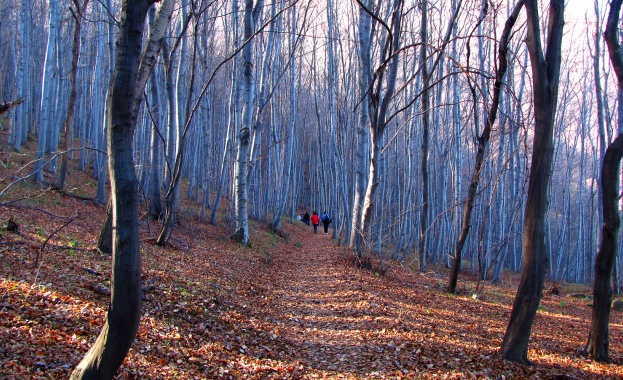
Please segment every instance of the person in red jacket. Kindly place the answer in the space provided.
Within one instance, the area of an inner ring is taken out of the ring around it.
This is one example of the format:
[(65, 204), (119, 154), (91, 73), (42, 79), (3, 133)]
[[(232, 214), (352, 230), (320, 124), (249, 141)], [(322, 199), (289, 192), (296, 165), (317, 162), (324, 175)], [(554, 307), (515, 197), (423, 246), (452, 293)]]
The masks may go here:
[(317, 228), (319, 224), (319, 216), (317, 212), (315, 211), (312, 213), (311, 220), (314, 229), (314, 233), (317, 233)]

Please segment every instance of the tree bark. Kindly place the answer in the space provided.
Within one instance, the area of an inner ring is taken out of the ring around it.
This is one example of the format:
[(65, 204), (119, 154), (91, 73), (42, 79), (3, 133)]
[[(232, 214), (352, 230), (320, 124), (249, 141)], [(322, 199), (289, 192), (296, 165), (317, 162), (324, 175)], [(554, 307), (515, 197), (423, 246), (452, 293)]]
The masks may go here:
[(53, 102), (50, 96), (53, 77), (53, 66), (55, 47), (56, 29), (59, 27), (58, 22), (58, 2), (52, 1), (50, 4), (49, 29), (45, 59), (45, 63), (41, 88), (41, 101), (39, 130), (37, 154), (37, 158), (34, 169), (34, 178), (37, 183), (42, 183), (44, 178), (43, 173), (43, 169), (45, 162), (45, 155), (47, 143), (48, 131), (52, 123), (50, 120), (51, 113), (49, 110)]
[[(248, 212), (248, 184), (247, 180), (249, 144), (253, 118), (253, 103), (255, 92), (255, 82), (253, 76), (253, 70), (254, 58), (252, 38), (254, 33), (257, 14), (254, 10), (254, 0), (245, 0), (244, 25), (244, 40), (246, 44), (243, 48), (243, 72), (244, 94), (244, 104), (242, 112), (242, 126), (238, 134), (238, 155), (236, 159), (236, 226), (234, 236), (234, 240), (244, 245), (249, 245)], [(263, 0), (259, 0), (256, 6), (257, 10), (263, 4)]]
[(109, 114), (108, 139), (109, 167), (111, 179), (113, 241), (111, 285), (111, 299), (105, 324), (96, 341), (71, 375), (71, 379), (112, 379), (122, 363), (134, 340), (140, 321), (141, 289), (138, 208), (138, 186), (134, 166), (132, 142), (138, 114), (138, 110), (147, 78), (153, 66), (161, 42), (173, 10), (174, 0), (164, 0), (161, 6), (155, 28), (158, 32), (151, 35), (142, 55), (142, 38), (145, 20), (149, 7), (154, 3), (149, 0), (125, 0), (122, 5), (122, 16), (117, 44), (116, 68), (111, 87)]
[(455, 293), (460, 268), (462, 251), (469, 232), (472, 212), (477, 191), (486, 148), (490, 138), (491, 130), (496, 119), (501, 95), (502, 84), (508, 65), (507, 54), (508, 56), (508, 46), (510, 34), (515, 23), (523, 6), (524, 0), (518, 0), (512, 13), (506, 22), (500, 41), (499, 49), (498, 64), (491, 107), (482, 133), (478, 138), (478, 144), (472, 177), (469, 188), (466, 201), (464, 205), (461, 231), (456, 243), (454, 257), (449, 279), (448, 292)]
[(422, 0), (421, 11), (422, 17), (420, 31), (421, 40), (420, 57), (421, 72), (423, 85), (422, 94), (421, 116), (422, 120), (422, 142), (421, 146), (422, 152), (420, 167), (421, 167), (422, 181), (421, 187), (422, 195), (422, 199), (420, 221), (420, 234), (418, 244), (419, 266), (419, 271), (426, 271), (427, 267), (426, 256), (426, 233), (428, 228), (429, 198), (429, 176), (428, 172), (430, 121), (430, 99), (429, 90), (430, 76), (428, 64), (428, 0)]
[[(620, 224), (620, 215), (617, 207), (619, 191), (620, 165), (623, 154), (623, 135), (620, 130), (617, 138), (609, 145), (604, 156), (601, 177), (603, 220), (601, 243), (595, 262), (595, 276), (593, 288), (593, 303), (591, 325), (585, 351), (597, 361), (602, 362), (609, 362), (609, 320), (612, 298), (612, 274), (618, 250), (618, 244)], [(612, 0), (604, 35), (608, 49), (611, 62), (617, 76), (619, 88), (623, 88), (623, 59), (620, 52), (621, 47), (618, 38), (620, 11), (623, 0)]]
[(378, 69), (374, 76), (376, 80), (369, 92), (373, 103), (370, 127), (370, 156), (368, 182), (364, 198), (360, 230), (363, 239), (363, 243), (368, 249), (371, 241), (371, 228), (375, 205), (375, 196), (379, 185), (382, 141), (383, 135), (387, 126), (387, 116), (390, 104), (394, 96), (396, 85), (399, 59), (401, 22), (403, 1), (395, 0), (391, 9), (392, 17), (390, 26), (391, 32), (385, 41), (380, 42), (382, 46), (388, 46), (382, 62), (386, 62), (387, 66)]
[(66, 116), (63, 126), (64, 133), (64, 137), (62, 145), (62, 149), (65, 153), (61, 156), (61, 167), (57, 177), (56, 186), (59, 190), (64, 188), (68, 172), (69, 150), (71, 146), (73, 130), (73, 123), (77, 93), (76, 86), (78, 64), (80, 56), (81, 40), (82, 15), (87, 5), (89, 0), (85, 0), (83, 4), (76, 1), (76, 5), (75, 14), (72, 10), (74, 21), (74, 32), (72, 44), (72, 62), (69, 79), (71, 88)]
[[(296, 9), (296, 3), (291, 9), (292, 32), (290, 36), (290, 72), (290, 117), (289, 126), (285, 148), (285, 154), (283, 166), (281, 189), (278, 195), (274, 214), (270, 227), (273, 232), (281, 230), (281, 218), (286, 206), (289, 192), (292, 173), (294, 148), (294, 137), (297, 111), (296, 110), (297, 104), (296, 81), (297, 66), (296, 63), (297, 56), (296, 55), (297, 40), (296, 31), (297, 24)], [(330, 158), (326, 157), (327, 161)]]
[[(361, 257), (362, 233), (360, 229), (360, 225), (362, 220), (364, 196), (365, 196), (367, 178), (366, 176), (367, 160), (369, 153), (368, 147), (370, 138), (369, 131), (370, 115), (368, 94), (372, 80), (370, 77), (371, 67), (371, 31), (372, 17), (361, 7), (359, 13), (358, 51), (359, 55), (359, 102), (357, 106), (359, 107), (359, 119), (356, 127), (357, 135), (356, 169), (355, 180), (355, 192), (353, 202), (351, 224), (350, 240), (349, 245), (351, 249), (355, 250), (356, 257)], [(363, 0), (367, 5), (371, 1)]]
[(519, 286), (515, 298), (508, 326), (501, 347), (501, 354), (505, 359), (523, 364), (531, 364), (527, 356), (529, 338), (540, 300), (548, 263), (545, 241), (545, 223), (548, 199), (548, 191), (553, 158), (553, 127), (557, 103), (560, 72), (562, 34), (564, 22), (564, 0), (550, 0), (549, 21), (547, 33), (547, 49), (544, 57), (541, 42), (537, 0), (526, 0), (524, 5), (527, 13), (527, 43), (533, 76), (533, 89), (535, 124), (532, 159), (529, 177), (528, 194), (525, 211), (523, 239), (523, 268)]

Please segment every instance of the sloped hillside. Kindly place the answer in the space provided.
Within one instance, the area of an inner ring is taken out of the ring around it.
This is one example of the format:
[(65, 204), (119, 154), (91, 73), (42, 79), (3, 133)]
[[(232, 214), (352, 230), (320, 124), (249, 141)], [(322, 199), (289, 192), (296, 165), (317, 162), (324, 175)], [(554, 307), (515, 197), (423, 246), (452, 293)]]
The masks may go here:
[[(142, 276), (144, 281), (143, 317), (137, 338), (119, 374), (119, 379), (300, 379), (323, 378), (383, 379), (414, 378), (562, 378), (619, 378), (623, 376), (623, 313), (615, 311), (612, 316), (610, 349), (614, 364), (597, 364), (579, 354), (588, 334), (590, 316), (589, 299), (568, 296), (572, 293), (588, 294), (588, 290), (559, 284), (560, 295), (546, 294), (536, 318), (529, 356), (537, 366), (524, 368), (501, 360), (497, 352), (505, 329), (516, 284), (512, 276), (502, 287), (486, 284), (478, 299), (471, 296), (476, 284), (470, 276), (461, 276), (462, 295), (452, 296), (445, 293), (446, 275), (441, 267), (425, 274), (394, 264), (384, 273), (355, 267), (349, 251), (330, 239), (330, 235), (314, 234), (310, 227), (284, 220), (286, 239), (269, 232), (262, 223), (253, 222), (250, 249), (231, 242), (224, 216), (217, 228), (199, 219), (197, 205), (185, 200), (171, 243), (164, 248), (153, 245), (159, 226), (141, 217)], [(87, 199), (95, 194), (95, 180), (73, 168), (66, 194), (27, 183), (15, 183), (4, 195), (0, 209), (0, 363), (0, 379), (65, 379), (93, 342), (103, 324), (108, 301), (110, 258), (96, 251), (95, 246), (105, 209)], [(28, 149), (24, 154), (2, 151), (2, 189), (14, 181), (21, 168), (29, 162)], [(10, 218), (17, 224), (17, 231), (10, 232), (5, 229)]]

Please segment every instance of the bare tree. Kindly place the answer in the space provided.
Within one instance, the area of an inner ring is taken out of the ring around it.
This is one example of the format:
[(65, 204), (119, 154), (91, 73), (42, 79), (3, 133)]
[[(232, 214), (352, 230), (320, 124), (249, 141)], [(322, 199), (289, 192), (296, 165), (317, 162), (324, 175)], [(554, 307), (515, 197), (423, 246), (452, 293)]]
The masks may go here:
[(81, 4), (79, 0), (74, 1), (75, 10), (70, 8), (74, 22), (74, 32), (72, 46), (72, 61), (69, 79), (70, 83), (70, 93), (65, 120), (63, 124), (64, 136), (62, 145), (62, 149), (65, 153), (61, 156), (61, 167), (58, 173), (55, 186), (59, 189), (64, 189), (68, 171), (68, 163), (70, 155), (67, 151), (70, 150), (73, 136), (73, 125), (77, 92), (76, 86), (78, 65), (80, 56), (81, 40), (82, 20), (83, 14), (88, 4), (89, 0), (85, 0)]
[[(602, 362), (609, 362), (609, 320), (612, 298), (612, 274), (617, 253), (620, 227), (620, 214), (618, 210), (619, 194), (620, 165), (623, 154), (623, 131), (621, 127), (622, 122), (620, 119), (617, 137), (608, 147), (605, 154), (601, 171), (603, 222), (601, 245), (597, 254), (595, 265), (595, 276), (593, 288), (593, 303), (591, 325), (588, 341), (584, 349), (589, 354), (596, 360)], [(618, 36), (619, 30), (620, 11), (623, 0), (612, 0), (604, 34), (611, 63), (614, 69), (618, 82), (619, 90), (623, 89), (623, 58), (621, 54), (621, 47)]]
[(41, 108), (40, 114), (39, 137), (37, 153), (37, 159), (34, 170), (34, 178), (39, 183), (43, 182), (43, 169), (45, 162), (45, 155), (49, 130), (52, 126), (50, 107), (52, 108), (54, 101), (51, 99), (53, 74), (56, 48), (56, 29), (60, 27), (59, 22), (59, 6), (58, 2), (54, 1), (49, 3), (49, 29), (45, 59), (42, 83)]
[(244, 38), (245, 44), (243, 48), (243, 93), (244, 103), (242, 111), (242, 124), (237, 136), (238, 138), (238, 155), (236, 159), (236, 169), (235, 173), (236, 181), (235, 189), (236, 197), (236, 224), (234, 236), (235, 240), (244, 245), (248, 245), (249, 241), (248, 216), (248, 186), (247, 178), (248, 168), (248, 158), (250, 138), (253, 118), (253, 104), (255, 93), (255, 83), (253, 75), (254, 54), (253, 43), (249, 42), (254, 34), (260, 11), (263, 6), (263, 0), (259, 0), (254, 4), (253, 0), (245, 0), (244, 23)]
[(71, 375), (71, 379), (112, 379), (123, 361), (133, 342), (140, 322), (141, 289), (138, 209), (138, 186), (134, 165), (132, 144), (139, 108), (145, 86), (156, 59), (173, 11), (175, 0), (164, 0), (161, 4), (152, 34), (143, 51), (143, 30), (148, 10), (155, 3), (151, 0), (127, 0), (123, 2), (115, 72), (110, 91), (108, 138), (109, 166), (112, 189), (113, 241), (111, 287), (111, 301), (104, 326), (96, 341)]
[(366, 173), (369, 141), (370, 105), (368, 94), (372, 81), (371, 75), (372, 67), (371, 58), (372, 18), (366, 9), (372, 2), (368, 0), (361, 0), (359, 15), (358, 48), (359, 59), (358, 96), (360, 100), (357, 105), (359, 116), (358, 122), (356, 127), (357, 133), (356, 168), (354, 196), (352, 211), (351, 223), (350, 240), (349, 244), (350, 248), (355, 250), (357, 257), (361, 257), (362, 233), (360, 227), (362, 220), (364, 200), (367, 178)]
[(547, 34), (547, 47), (544, 56), (541, 40), (540, 20), (537, 0), (525, 0), (525, 6), (527, 17), (527, 45), (530, 57), (533, 80), (533, 93), (535, 122), (532, 157), (529, 179), (528, 195), (525, 212), (523, 239), (523, 268), (519, 286), (514, 302), (509, 322), (501, 347), (501, 353), (504, 358), (518, 363), (531, 364), (527, 357), (529, 339), (536, 312), (542, 296), (542, 290), (548, 263), (547, 251), (545, 244), (545, 223), (548, 200), (548, 189), (551, 173), (553, 154), (553, 128), (557, 104), (561, 59), (561, 48), (564, 20), (564, 0), (550, 0)]
[(495, 122), (497, 116), (502, 90), (503, 81), (508, 65), (508, 47), (511, 32), (514, 25), (524, 4), (524, 0), (519, 0), (516, 4), (512, 13), (506, 22), (499, 44), (498, 53), (498, 65), (496, 72), (492, 102), (482, 133), (477, 138), (478, 144), (472, 177), (469, 187), (466, 201), (463, 207), (463, 214), (461, 230), (460, 234), (457, 239), (455, 249), (448, 287), (448, 292), (455, 293), (461, 262), (461, 254), (471, 226), (471, 218), (475, 199), (478, 187), (486, 149), (490, 138), (492, 128)]

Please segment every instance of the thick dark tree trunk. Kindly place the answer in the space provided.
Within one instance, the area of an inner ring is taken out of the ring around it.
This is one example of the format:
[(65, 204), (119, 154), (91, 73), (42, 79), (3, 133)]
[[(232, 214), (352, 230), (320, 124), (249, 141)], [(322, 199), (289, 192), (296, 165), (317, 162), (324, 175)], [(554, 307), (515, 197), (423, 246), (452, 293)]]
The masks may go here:
[(508, 46), (510, 33), (524, 4), (524, 0), (519, 0), (505, 25), (503, 33), (500, 40), (498, 61), (498, 65), (491, 107), (488, 114), (487, 120), (482, 133), (479, 137), (476, 157), (474, 167), (466, 201), (464, 206), (461, 231), (456, 243), (453, 263), (450, 274), (448, 289), (448, 293), (455, 293), (461, 261), (462, 251), (470, 229), (471, 218), (482, 166), (484, 159), (486, 147), (490, 138), (491, 130), (496, 119), (500, 100), (502, 83), (508, 64), (507, 60)]
[(620, 163), (623, 156), (623, 135), (619, 135), (607, 149), (603, 164), (602, 171), (603, 200), (604, 220), (601, 245), (596, 258), (593, 294), (593, 304), (591, 326), (588, 341), (585, 349), (596, 361), (609, 362), (609, 320), (612, 298), (612, 273), (618, 248), (618, 244), (620, 225), (620, 216), (617, 208), (618, 198), (618, 183), (620, 172)]
[[(608, 147), (604, 157), (601, 175), (603, 198), (603, 224), (601, 245), (596, 257), (593, 294), (594, 298), (593, 303), (591, 326), (585, 351), (597, 361), (604, 362), (609, 362), (609, 320), (612, 298), (612, 274), (617, 254), (620, 225), (620, 217), (617, 205), (619, 192), (620, 163), (623, 156), (623, 135), (619, 132), (617, 137)], [(605, 38), (608, 48), (611, 62), (615, 70), (620, 88), (623, 83), (623, 59), (620, 54), (620, 45), (617, 34), (619, 29), (620, 10), (623, 0), (612, 0), (605, 33)]]
[(162, 36), (169, 23), (173, 7), (173, 0), (164, 0), (161, 5), (155, 29), (161, 31), (150, 34), (150, 40), (143, 51), (143, 35), (145, 20), (149, 7), (154, 3), (150, 0), (125, 0), (122, 5), (122, 16), (117, 44), (118, 49), (111, 88), (107, 147), (109, 158), (109, 169), (111, 180), (112, 218), (112, 237), (113, 245), (112, 254), (111, 299), (104, 327), (94, 344), (71, 375), (71, 379), (112, 379), (126, 356), (134, 340), (140, 321), (141, 291), (138, 211), (138, 184), (134, 167), (132, 143), (139, 107), (143, 91), (161, 45)]
[(141, 298), (139, 240), (138, 233), (138, 189), (132, 154), (132, 144), (136, 115), (132, 111), (133, 104), (127, 99), (133, 99), (141, 51), (145, 17), (151, 3), (147, 1), (136, 1), (126, 0), (123, 4), (120, 34), (117, 44), (118, 49), (109, 110), (111, 123), (108, 127), (108, 140), (109, 168), (111, 183), (113, 242), (113, 262), (111, 284), (111, 300), (105, 324), (95, 343), (72, 374), (72, 379), (112, 379), (125, 357), (134, 339), (139, 326)]
[(422, 98), (422, 142), (421, 147), (422, 151), (421, 160), (422, 190), (422, 198), (420, 224), (420, 235), (418, 243), (419, 265), (419, 270), (423, 272), (427, 270), (426, 251), (426, 234), (428, 229), (429, 197), (429, 173), (428, 169), (429, 149), (430, 119), (430, 102), (429, 87), (431, 76), (429, 72), (427, 59), (428, 39), (428, 1), (424, 0), (421, 5), (422, 9), (422, 15), (420, 31), (422, 45), (420, 49), (420, 53), (423, 88), (421, 96)]
[(501, 354), (505, 359), (523, 364), (531, 364), (527, 357), (528, 345), (532, 327), (540, 301), (548, 262), (545, 240), (545, 220), (547, 209), (549, 184), (553, 158), (553, 127), (557, 103), (560, 72), (562, 34), (564, 22), (564, 0), (550, 0), (549, 15), (549, 23), (547, 33), (547, 49), (544, 57), (541, 43), (538, 8), (538, 0), (525, 0), (528, 30), (526, 39), (531, 62), (533, 81), (535, 125), (532, 159), (529, 177), (528, 196), (526, 203), (523, 239), (523, 268), (519, 287), (516, 294), (508, 326), (501, 347)]

